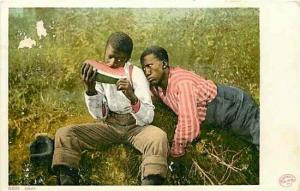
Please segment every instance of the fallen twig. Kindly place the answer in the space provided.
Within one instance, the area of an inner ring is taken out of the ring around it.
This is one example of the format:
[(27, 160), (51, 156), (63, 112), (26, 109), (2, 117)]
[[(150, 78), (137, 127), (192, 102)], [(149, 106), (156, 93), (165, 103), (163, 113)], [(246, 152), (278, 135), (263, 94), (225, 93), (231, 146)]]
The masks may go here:
[(223, 165), (238, 173), (239, 173), (239, 171), (243, 170), (241, 169), (226, 163), (225, 161), (221, 159), (217, 156), (213, 154), (208, 152), (208, 154), (216, 159), (217, 161), (218, 162)]
[(205, 179), (206, 177), (209, 181), (211, 185), (215, 185), (215, 184), (211, 179), (205, 172), (197, 163), (195, 160), (191, 160), (193, 161), (193, 164), (196, 168), (196, 170), (197, 168), (204, 177), (204, 185), (205, 183)]

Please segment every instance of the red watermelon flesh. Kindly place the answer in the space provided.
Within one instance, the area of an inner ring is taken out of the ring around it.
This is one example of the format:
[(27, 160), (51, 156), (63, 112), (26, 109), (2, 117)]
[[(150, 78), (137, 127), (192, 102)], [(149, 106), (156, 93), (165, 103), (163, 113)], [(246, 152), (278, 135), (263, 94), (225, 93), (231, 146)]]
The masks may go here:
[(87, 63), (94, 67), (96, 69), (97, 69), (96, 81), (103, 82), (101, 83), (106, 83), (115, 84), (119, 79), (126, 78), (125, 70), (124, 67), (112, 68), (110, 67), (106, 64), (104, 62), (92, 60), (87, 60), (83, 63)]

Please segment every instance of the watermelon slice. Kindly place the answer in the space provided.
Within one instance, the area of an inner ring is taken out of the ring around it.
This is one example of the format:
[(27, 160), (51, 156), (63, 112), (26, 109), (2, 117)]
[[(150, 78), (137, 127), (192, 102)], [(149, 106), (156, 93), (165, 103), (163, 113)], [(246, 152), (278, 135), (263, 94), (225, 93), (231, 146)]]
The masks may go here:
[(87, 63), (94, 67), (94, 69), (97, 69), (96, 80), (96, 81), (104, 83), (115, 84), (119, 79), (123, 79), (126, 78), (125, 70), (124, 67), (112, 68), (105, 64), (104, 62), (92, 60), (87, 60), (83, 63)]

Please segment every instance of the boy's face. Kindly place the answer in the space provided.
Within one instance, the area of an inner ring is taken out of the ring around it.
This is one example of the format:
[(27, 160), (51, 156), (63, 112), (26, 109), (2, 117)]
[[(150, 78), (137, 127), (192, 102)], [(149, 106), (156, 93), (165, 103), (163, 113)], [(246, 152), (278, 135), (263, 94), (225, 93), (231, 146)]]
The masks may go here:
[(143, 61), (142, 67), (145, 75), (151, 86), (152, 85), (158, 85), (161, 83), (164, 71), (163, 68), (163, 62), (155, 57), (153, 54), (149, 54), (143, 58), (144, 63)]
[(126, 53), (118, 51), (115, 49), (109, 44), (108, 45), (105, 52), (105, 64), (106, 62), (108, 66), (112, 68), (124, 67), (125, 64), (129, 59), (128, 55)]

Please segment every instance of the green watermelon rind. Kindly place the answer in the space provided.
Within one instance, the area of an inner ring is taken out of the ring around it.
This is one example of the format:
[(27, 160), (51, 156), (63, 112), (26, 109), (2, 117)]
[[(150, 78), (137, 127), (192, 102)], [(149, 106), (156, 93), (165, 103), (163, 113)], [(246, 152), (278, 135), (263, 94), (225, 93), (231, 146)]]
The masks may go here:
[[(120, 78), (121, 80), (121, 78), (109, 76), (101, 73), (97, 72), (96, 77), (95, 77), (97, 82), (112, 84), (116, 84), (116, 83)], [(124, 76), (123, 78), (125, 78)]]
[[(98, 82), (112, 84), (116, 84), (116, 83), (119, 79), (123, 79), (126, 78), (124, 72), (118, 72), (119, 70), (111, 68), (110, 68), (103, 63), (103, 62), (90, 59), (89, 60), (85, 60), (87, 61), (83, 62), (89, 64), (94, 67), (92, 68), (97, 71), (96, 77), (96, 81)], [(123, 71), (125, 71), (123, 67)]]

